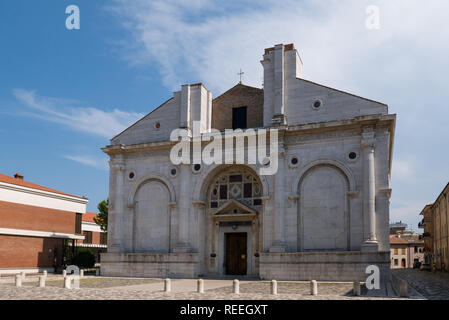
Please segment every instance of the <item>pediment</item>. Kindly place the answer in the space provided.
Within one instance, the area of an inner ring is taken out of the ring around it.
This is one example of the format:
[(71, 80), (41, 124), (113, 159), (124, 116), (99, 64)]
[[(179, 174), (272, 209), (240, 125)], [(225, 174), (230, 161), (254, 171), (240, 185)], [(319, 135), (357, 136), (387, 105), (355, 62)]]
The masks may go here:
[(254, 216), (257, 214), (257, 211), (236, 200), (229, 200), (224, 204), (220, 207), (211, 212), (213, 216), (237, 216), (242, 215), (249, 216), (247, 215)]

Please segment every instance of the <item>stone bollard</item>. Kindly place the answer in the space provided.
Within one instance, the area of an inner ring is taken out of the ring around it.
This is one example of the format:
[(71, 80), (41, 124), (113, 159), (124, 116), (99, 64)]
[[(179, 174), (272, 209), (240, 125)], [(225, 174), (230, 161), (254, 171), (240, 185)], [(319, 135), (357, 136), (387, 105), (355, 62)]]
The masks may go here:
[(240, 293), (239, 288), (239, 280), (235, 279), (234, 281), (233, 279), (233, 292), (234, 294), (238, 294)]
[(65, 276), (64, 279), (64, 288), (67, 289), (71, 289), (71, 276)]
[(171, 292), (171, 280), (168, 278), (166, 278), (164, 284), (164, 291), (167, 292)]
[(84, 269), (81, 269), (80, 272), (80, 277), (84, 277)]
[(197, 292), (200, 293), (204, 293), (204, 280), (202, 279), (198, 279), (197, 286)]
[(401, 279), (399, 282), (399, 296), (402, 297), (408, 297), (408, 286), (407, 282)]
[(15, 280), (15, 286), (17, 287), (21, 287), (22, 285), (22, 275), (18, 275), (20, 274), (16, 275)]
[(43, 276), (39, 276), (39, 286), (40, 288), (44, 288), (45, 287), (46, 277), (47, 276), (41, 275)]
[(361, 290), (360, 281), (354, 281), (353, 286), (353, 295), (356, 296), (360, 296), (361, 294)]
[(62, 273), (63, 278), (66, 278), (67, 275), (67, 271), (65, 270), (63, 270)]
[(46, 277), (47, 277), (47, 272), (45, 269), (43, 272), (43, 276)]
[(25, 280), (26, 276), (26, 274), (24, 271), (22, 272), (21, 273), (22, 280)]
[(272, 280), (271, 283), (271, 294), (273, 295), (277, 295), (278, 293), (278, 289), (277, 282), (276, 280)]
[(310, 287), (311, 295), (315, 295), (315, 297), (318, 293), (317, 282), (316, 280), (311, 280), (310, 285)]

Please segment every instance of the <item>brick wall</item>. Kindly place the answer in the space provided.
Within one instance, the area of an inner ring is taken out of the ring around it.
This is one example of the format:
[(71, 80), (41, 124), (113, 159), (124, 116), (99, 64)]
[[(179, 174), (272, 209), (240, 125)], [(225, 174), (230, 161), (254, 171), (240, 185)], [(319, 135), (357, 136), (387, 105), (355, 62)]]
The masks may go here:
[(263, 89), (255, 88), (239, 84), (238, 84), (220, 96), (213, 100), (212, 109), (212, 128), (214, 128), (221, 131), (225, 129), (232, 129), (232, 109), (235, 107), (247, 106), (247, 122), (248, 128), (255, 128), (263, 126), (263, 102), (264, 98), (263, 93)]
[(46, 208), (32, 206), (0, 201), (0, 228), (6, 228), (53, 232), (75, 234), (75, 217), (77, 213)]
[(45, 267), (53, 267), (55, 251), (56, 248), (57, 261), (57, 265), (61, 264), (63, 244), (63, 239), (49, 238), (27, 237), (18, 236), (0, 235), (0, 268), (22, 268)]

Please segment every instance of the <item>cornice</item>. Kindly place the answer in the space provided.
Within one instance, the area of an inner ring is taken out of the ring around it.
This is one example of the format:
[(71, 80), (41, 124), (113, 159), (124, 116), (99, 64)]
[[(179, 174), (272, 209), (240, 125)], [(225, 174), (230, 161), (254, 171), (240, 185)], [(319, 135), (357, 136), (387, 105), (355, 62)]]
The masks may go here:
[(13, 191), (31, 194), (45, 197), (74, 202), (82, 204), (86, 204), (88, 203), (88, 199), (79, 198), (52, 192), (20, 186), (6, 183), (0, 182), (0, 189), (12, 190)]

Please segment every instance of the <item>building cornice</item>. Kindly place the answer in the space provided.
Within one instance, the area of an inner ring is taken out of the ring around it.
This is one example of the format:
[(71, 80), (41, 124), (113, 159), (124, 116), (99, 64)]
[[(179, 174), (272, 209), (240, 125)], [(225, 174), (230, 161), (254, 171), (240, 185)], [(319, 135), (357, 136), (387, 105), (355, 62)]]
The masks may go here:
[(16, 229), (8, 228), (0, 228), (0, 234), (3, 235), (7, 235), (24, 236), (33, 237), (54, 238), (71, 239), (80, 240), (84, 240), (85, 236), (73, 234), (63, 233), (51, 232), (31, 230)]
[[(329, 131), (340, 129), (343, 127), (348, 128), (360, 128), (363, 126), (377, 126), (381, 125), (389, 127), (390, 135), (390, 152), (392, 152), (394, 137), (394, 132), (396, 116), (395, 114), (374, 114), (355, 117), (350, 119), (339, 120), (293, 125), (271, 126), (260, 128), (247, 128), (250, 129), (267, 129), (267, 137), (269, 137), (269, 129), (278, 129), (281, 134), (289, 135), (293, 133), (311, 133), (324, 130)], [(145, 151), (168, 150), (177, 143), (169, 140), (159, 141), (136, 144), (128, 145), (110, 145), (102, 148), (102, 151), (111, 156), (123, 154), (130, 154)], [(208, 141), (203, 141), (204, 145), (208, 143)], [(391, 168), (391, 158), (390, 160), (390, 170)]]
[(61, 194), (42, 190), (26, 187), (7, 183), (1, 182), (0, 183), (0, 189), (4, 189), (25, 193), (41, 196), (51, 198), (62, 200), (69, 201), (81, 204), (86, 204), (88, 203), (88, 199), (80, 198)]

